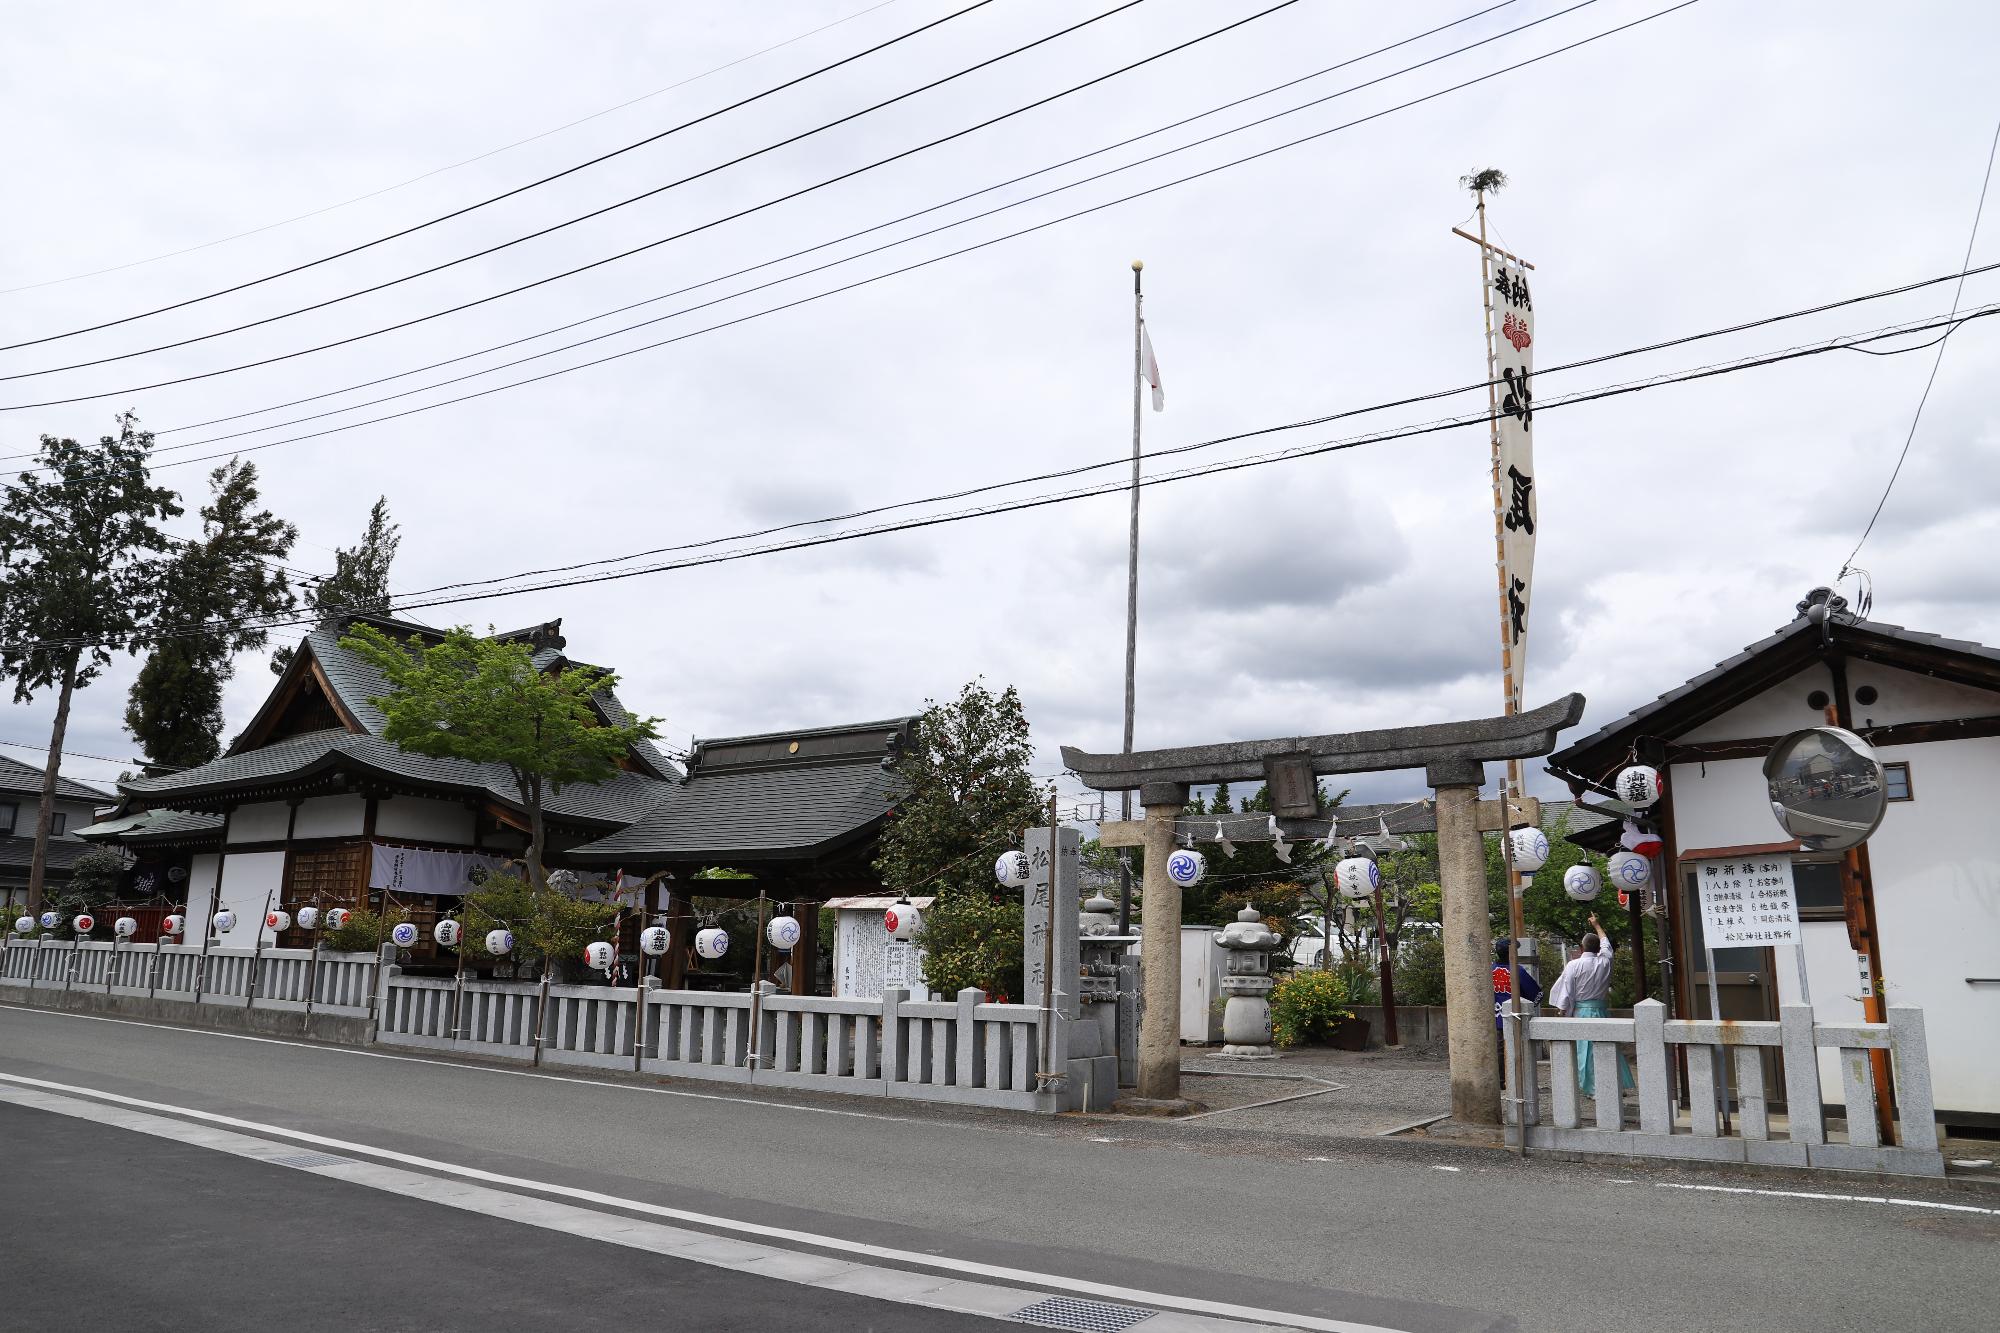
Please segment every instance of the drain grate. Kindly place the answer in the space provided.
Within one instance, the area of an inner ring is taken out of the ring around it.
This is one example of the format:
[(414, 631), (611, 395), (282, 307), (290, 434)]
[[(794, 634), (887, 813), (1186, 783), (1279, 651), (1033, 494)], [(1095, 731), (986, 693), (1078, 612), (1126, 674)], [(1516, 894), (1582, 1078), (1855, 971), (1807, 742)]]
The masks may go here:
[(263, 1159), (274, 1164), (302, 1168), (346, 1164), (353, 1160), (341, 1156), (315, 1152), (307, 1152)]
[(1149, 1309), (1064, 1297), (1050, 1297), (1013, 1313), (1009, 1318), (1014, 1322), (1049, 1328), (1075, 1330), (1079, 1333), (1120, 1333), (1157, 1313)]

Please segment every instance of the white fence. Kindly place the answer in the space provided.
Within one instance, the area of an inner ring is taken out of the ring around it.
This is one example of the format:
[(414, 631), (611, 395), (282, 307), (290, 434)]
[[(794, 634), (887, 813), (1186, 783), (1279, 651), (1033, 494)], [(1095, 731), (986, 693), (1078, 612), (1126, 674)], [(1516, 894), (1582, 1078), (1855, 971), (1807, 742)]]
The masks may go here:
[(94, 991), (104, 994), (169, 999), (221, 1005), (366, 1017), (381, 963), (377, 954), (285, 949), (230, 949), (166, 943), (128, 945), (111, 942), (44, 939), (8, 939), (0, 963), (0, 981), (47, 991)]
[(599, 985), (536, 985), (411, 977), (386, 968), (376, 1042), (526, 1061), (560, 1065), (623, 1069), (674, 1076), (1042, 1111), (1057, 1110), (1056, 1094), (1036, 1091), (1041, 1011), (1026, 1005), (986, 1003), (982, 991), (966, 990), (953, 1002), (911, 1002), (906, 991), (892, 990), (879, 1001), (792, 996), (766, 988), (761, 994), (647, 990), (615, 989)]
[[(1526, 1080), (1527, 1146), (1626, 1155), (1943, 1175), (1921, 1008), (1891, 1007), (1886, 1024), (1818, 1024), (1808, 1006), (1785, 1006), (1778, 1022), (1667, 1020), (1661, 1002), (1648, 999), (1627, 1019), (1525, 1018), (1532, 1051), (1548, 1058), (1551, 1088), (1545, 1123), (1536, 1080)], [(1881, 1142), (1869, 1052), (1887, 1050), (1892, 1068), (1893, 1096), (1901, 1124), (1900, 1146)], [(1824, 1116), (1820, 1050), (1837, 1049), (1845, 1123), (1843, 1138), (1832, 1138)], [(1763, 1054), (1772, 1047), (1782, 1051), (1786, 1112), (1783, 1138), (1773, 1138)], [(1577, 1075), (1579, 1047), (1588, 1044), (1593, 1054), (1594, 1124), (1584, 1124)], [(1670, 1075), (1675, 1046), (1685, 1049), (1689, 1121), (1679, 1124)], [(1637, 1083), (1637, 1124), (1628, 1124), (1617, 1082), (1621, 1052)], [(1509, 1070), (1520, 1019), (1505, 1015)], [(1515, 1104), (1508, 1102), (1508, 1122), (1518, 1126)], [(1735, 1115), (1725, 1105), (1733, 1080)]]

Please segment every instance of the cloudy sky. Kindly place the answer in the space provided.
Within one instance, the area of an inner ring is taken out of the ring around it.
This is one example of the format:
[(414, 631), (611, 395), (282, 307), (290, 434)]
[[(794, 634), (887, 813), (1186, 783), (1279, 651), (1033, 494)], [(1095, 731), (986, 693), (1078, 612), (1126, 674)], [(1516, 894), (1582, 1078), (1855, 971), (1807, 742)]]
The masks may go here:
[[(257, 434), (160, 455), (163, 480), (199, 492), (207, 456), (396, 412), (684, 333), (685, 341), (474, 400), (254, 452), (268, 502), (302, 531), (291, 565), (323, 571), (384, 494), (403, 533), (398, 592), (665, 547), (1117, 458), (1130, 449), (1131, 260), (1140, 257), (1169, 406), (1145, 419), (1148, 446), (1176, 446), (1478, 381), (1484, 370), (1475, 248), (1450, 233), (1471, 211), (1458, 177), (1494, 165), (1512, 178), (1491, 209), (1500, 239), (1535, 262), (1539, 365), (1619, 350), (1954, 271), (1964, 250), (1994, 125), (2000, 6), (1711, 0), (1408, 110), (1399, 104), (1669, 7), (1669, 0), (1517, 0), (1464, 24), (1214, 117), (809, 256), (426, 374), (204, 429), (183, 429), (454, 358), (755, 266), (1128, 138), (1474, 14), (1482, 0), (1371, 5), (1305, 0), (1093, 88), (820, 191), (529, 292), (338, 348), (164, 389), (138, 387), (297, 351), (443, 309), (708, 222), (982, 121), (1269, 7), (1275, 0), (1149, 0), (1045, 46), (642, 202), (388, 290), (176, 349), (0, 383), (0, 407), (94, 394), (89, 401), (0, 412), (0, 453), (28, 452), (40, 433), (95, 437), (129, 407), (171, 447), (261, 426)], [(962, 8), (970, 0), (770, 0), (738, 5), (486, 0), (261, 4), (25, 0), (0, 47), (0, 120), (10, 126), (0, 235), (0, 342), (38, 338), (188, 300), (371, 240), (634, 142)], [(976, 676), (1021, 687), (1048, 774), (1060, 743), (1115, 749), (1121, 711), (1126, 499), (1114, 495), (810, 550), (414, 612), (431, 623), (515, 626), (561, 616), (575, 656), (616, 666), (670, 741), (897, 715)], [(1142, 746), (1446, 720), (1499, 711), (1487, 436), (1475, 427), (1182, 482), (1146, 492), (1137, 732)], [(1541, 532), (1529, 702), (1580, 689), (1596, 726), (1785, 623), (1805, 590), (1836, 577), (1895, 461), (1933, 355), (1839, 354), (1538, 414)], [(310, 305), (480, 250), (729, 161), (1117, 6), (997, 0), (884, 52), (469, 215), (287, 278), (102, 331), (0, 353), (5, 376), (135, 352)], [(1858, 563), (1873, 573), (1878, 619), (2000, 643), (1991, 561), (2000, 515), (1994, 324), (1954, 335), (1904, 474)], [(414, 388), (732, 293), (1286, 109), (1544, 17), (1543, 24), (1228, 138), (813, 275), (491, 375), (286, 428), (283, 422)], [(1551, 396), (1943, 313), (1942, 287), (1541, 380)], [(1381, 112), (1381, 117), (1192, 182), (793, 309), (697, 332)], [(136, 664), (123, 662), (78, 700), (67, 749), (130, 756), (120, 717)], [(1478, 411), (1484, 393), (1206, 449), (1193, 462)], [(233, 733), (272, 683), (260, 655), (245, 658), (227, 697)], [(47, 698), (0, 715), (0, 741), (47, 741)], [(1413, 793), (1413, 774), (1356, 782), (1372, 798)], [(1995, 274), (1966, 284), (1967, 306), (2000, 300)], [(119, 766), (74, 758), (70, 775), (108, 781)], [(1991, 215), (1973, 262), (2000, 259)]]

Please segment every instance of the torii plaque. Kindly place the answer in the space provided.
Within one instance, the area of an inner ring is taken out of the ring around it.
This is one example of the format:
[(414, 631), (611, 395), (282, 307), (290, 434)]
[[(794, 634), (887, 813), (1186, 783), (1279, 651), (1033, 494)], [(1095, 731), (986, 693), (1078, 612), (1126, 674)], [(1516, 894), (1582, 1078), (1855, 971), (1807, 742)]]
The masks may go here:
[(1453, 1116), (1466, 1122), (1500, 1124), (1499, 1064), (1491, 1027), (1490, 976), (1491, 943), (1481, 831), (1499, 831), (1533, 819), (1528, 810), (1478, 802), (1485, 762), (1535, 758), (1554, 751), (1559, 731), (1580, 721), (1586, 700), (1574, 693), (1529, 712), (1470, 721), (1114, 754), (1093, 754), (1063, 746), (1063, 762), (1090, 788), (1102, 791), (1140, 790), (1144, 823), (1109, 823), (1102, 828), (1104, 846), (1141, 845), (1146, 848), (1142, 929), (1144, 1013), (1141, 1022), (1137, 1096), (1148, 1103), (1179, 1103), (1180, 889), (1165, 873), (1178, 817), (1193, 785), (1260, 779), (1290, 788), (1308, 763), (1313, 776), (1422, 768), (1435, 791), (1443, 904)]

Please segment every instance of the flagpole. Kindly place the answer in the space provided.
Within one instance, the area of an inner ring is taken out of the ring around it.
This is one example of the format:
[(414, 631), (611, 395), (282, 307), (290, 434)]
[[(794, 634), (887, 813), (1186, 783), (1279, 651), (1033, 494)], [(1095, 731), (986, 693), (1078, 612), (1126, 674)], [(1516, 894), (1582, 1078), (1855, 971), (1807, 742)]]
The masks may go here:
[[(1137, 611), (1140, 525), (1140, 480), (1141, 464), (1143, 353), (1142, 277), (1143, 261), (1135, 259), (1132, 263), (1134, 307), (1134, 369), (1132, 385), (1132, 474), (1128, 552), (1128, 595), (1124, 687), (1123, 744), (1121, 753), (1132, 754), (1134, 737)], [(1120, 851), (1120, 866), (1119, 935), (1130, 935), (1132, 878), (1129, 851)], [(1130, 822), (1132, 815), (1130, 790), (1121, 793), (1121, 819)]]

